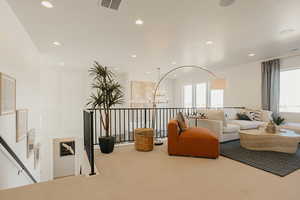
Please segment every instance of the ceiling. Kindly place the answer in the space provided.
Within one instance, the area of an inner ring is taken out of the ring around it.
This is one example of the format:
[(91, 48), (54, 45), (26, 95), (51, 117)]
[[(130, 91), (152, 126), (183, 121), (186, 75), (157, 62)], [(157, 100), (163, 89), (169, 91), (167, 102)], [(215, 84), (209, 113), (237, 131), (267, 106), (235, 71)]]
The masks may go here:
[[(219, 0), (123, 0), (118, 11), (96, 6), (98, 0), (51, 0), (55, 8), (49, 9), (42, 7), (39, 0), (7, 0), (21, 22), (46, 61), (55, 66), (62, 62), (69, 67), (89, 67), (94, 59), (105, 65), (116, 67), (121, 71), (138, 72), (145, 72), (154, 71), (158, 66), (165, 70), (172, 67), (172, 62), (176, 62), (176, 65), (187, 65), (191, 64), (198, 65), (224, 67), (291, 53), (291, 49), (300, 48), (300, 0), (237, 0), (231, 7), (219, 7)], [(144, 25), (138, 27), (135, 23), (136, 18), (144, 20)], [(53, 41), (59, 41), (63, 45), (58, 47), (53, 46)], [(248, 53), (253, 53), (257, 55), (249, 58)], [(213, 41), (212, 45), (207, 45), (206, 41)], [(132, 54), (136, 54), (137, 58), (131, 58)], [(283, 31), (288, 29), (294, 29), (294, 31)]]

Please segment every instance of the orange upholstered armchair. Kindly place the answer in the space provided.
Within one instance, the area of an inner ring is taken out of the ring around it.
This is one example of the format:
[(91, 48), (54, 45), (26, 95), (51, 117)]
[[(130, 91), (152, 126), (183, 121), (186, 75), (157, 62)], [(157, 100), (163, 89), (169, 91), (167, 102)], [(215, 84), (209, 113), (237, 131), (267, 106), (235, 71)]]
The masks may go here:
[(218, 138), (214, 133), (209, 130), (205, 128), (189, 128), (179, 134), (179, 129), (177, 120), (171, 120), (168, 124), (168, 151), (169, 155), (193, 156), (198, 157), (214, 158), (218, 158), (219, 154), (219, 142)]

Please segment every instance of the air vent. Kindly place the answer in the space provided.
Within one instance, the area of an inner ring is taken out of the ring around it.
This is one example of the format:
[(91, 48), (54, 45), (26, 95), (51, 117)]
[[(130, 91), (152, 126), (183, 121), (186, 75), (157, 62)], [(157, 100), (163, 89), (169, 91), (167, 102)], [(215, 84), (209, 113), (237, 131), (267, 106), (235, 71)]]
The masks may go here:
[(118, 10), (121, 2), (121, 0), (100, 0), (99, 1), (98, 5), (100, 2), (101, 1), (101, 6), (104, 7), (116, 10)]
[(234, 2), (235, 4), (235, 0), (220, 0), (219, 6), (220, 5), (222, 7), (226, 7), (231, 6)]

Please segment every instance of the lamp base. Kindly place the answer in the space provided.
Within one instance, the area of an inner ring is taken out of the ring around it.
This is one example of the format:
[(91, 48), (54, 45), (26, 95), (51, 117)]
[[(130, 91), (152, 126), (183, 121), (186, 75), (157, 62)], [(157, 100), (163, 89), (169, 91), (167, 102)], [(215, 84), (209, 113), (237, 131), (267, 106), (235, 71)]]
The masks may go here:
[(154, 145), (159, 146), (164, 144), (162, 140), (160, 139), (156, 139), (154, 143)]

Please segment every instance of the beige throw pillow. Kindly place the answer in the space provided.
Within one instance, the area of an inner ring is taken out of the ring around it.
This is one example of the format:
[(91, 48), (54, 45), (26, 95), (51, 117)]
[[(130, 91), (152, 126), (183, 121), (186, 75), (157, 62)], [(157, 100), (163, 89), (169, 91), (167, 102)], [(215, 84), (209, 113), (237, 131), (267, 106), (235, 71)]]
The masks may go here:
[(187, 127), (186, 120), (184, 116), (180, 111), (176, 116), (176, 120), (178, 121), (179, 129), (180, 127), (180, 132), (179, 134), (187, 129)]

